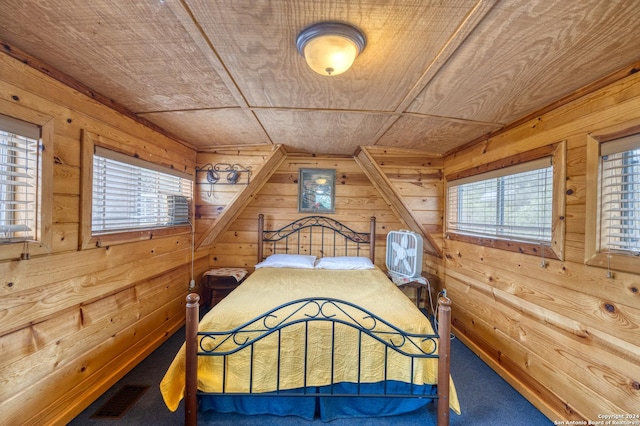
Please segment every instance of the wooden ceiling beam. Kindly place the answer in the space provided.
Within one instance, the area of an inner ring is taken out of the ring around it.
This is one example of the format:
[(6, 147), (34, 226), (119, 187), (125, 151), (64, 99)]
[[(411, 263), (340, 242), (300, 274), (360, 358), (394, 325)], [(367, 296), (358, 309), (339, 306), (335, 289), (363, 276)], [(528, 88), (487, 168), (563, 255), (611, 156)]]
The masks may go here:
[(412, 230), (423, 236), (423, 250), (438, 257), (442, 257), (442, 251), (434, 239), (415, 216), (404, 200), (398, 193), (389, 179), (368, 150), (368, 147), (360, 147), (355, 153), (354, 158), (356, 162), (374, 185), (393, 212)]

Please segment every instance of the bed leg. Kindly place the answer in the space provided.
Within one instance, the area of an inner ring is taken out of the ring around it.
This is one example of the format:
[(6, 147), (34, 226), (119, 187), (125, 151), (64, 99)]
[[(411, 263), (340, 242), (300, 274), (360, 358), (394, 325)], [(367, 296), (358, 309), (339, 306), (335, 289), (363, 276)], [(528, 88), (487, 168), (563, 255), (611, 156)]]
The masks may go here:
[(197, 334), (199, 318), (199, 295), (191, 292), (186, 299), (186, 335), (185, 342), (186, 346), (185, 385), (185, 425), (190, 426), (196, 426), (197, 422), (197, 400), (196, 396), (197, 388)]
[(438, 301), (438, 332), (440, 337), (438, 351), (439, 358), (438, 363), (438, 385), (437, 389), (438, 397), (438, 403), (437, 410), (438, 414), (437, 421), (438, 426), (449, 426), (449, 398), (450, 384), (449, 380), (450, 374), (450, 340), (451, 302), (449, 298), (445, 297), (441, 297)]
[(257, 262), (259, 263), (263, 261), (265, 259), (263, 258), (264, 252), (263, 254), (264, 246), (263, 248), (264, 242), (264, 216), (263, 214), (259, 214), (258, 219), (258, 239), (257, 243), (258, 249), (258, 253)]
[(377, 217), (373, 216), (370, 219), (370, 254), (369, 256), (372, 262), (375, 263), (375, 246), (376, 224), (376, 218)]

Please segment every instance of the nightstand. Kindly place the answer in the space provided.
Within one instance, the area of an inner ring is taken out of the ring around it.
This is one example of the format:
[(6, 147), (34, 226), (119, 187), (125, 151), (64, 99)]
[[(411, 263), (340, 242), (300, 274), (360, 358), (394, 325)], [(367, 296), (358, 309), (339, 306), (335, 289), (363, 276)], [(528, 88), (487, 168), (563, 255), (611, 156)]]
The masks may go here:
[(207, 305), (211, 308), (221, 300), (240, 284), (244, 281), (248, 274), (247, 270), (243, 268), (215, 268), (204, 273), (202, 277), (206, 277), (203, 283), (202, 296), (203, 300), (201, 305)]
[[(419, 309), (422, 301), (422, 293), (423, 289), (430, 291), (433, 285), (439, 286), (439, 278), (435, 275), (422, 271), (421, 276), (410, 278), (397, 276), (393, 276), (389, 273), (386, 273), (392, 281), (400, 288), (407, 287), (416, 289), (416, 305)], [(428, 299), (424, 304), (428, 309)]]

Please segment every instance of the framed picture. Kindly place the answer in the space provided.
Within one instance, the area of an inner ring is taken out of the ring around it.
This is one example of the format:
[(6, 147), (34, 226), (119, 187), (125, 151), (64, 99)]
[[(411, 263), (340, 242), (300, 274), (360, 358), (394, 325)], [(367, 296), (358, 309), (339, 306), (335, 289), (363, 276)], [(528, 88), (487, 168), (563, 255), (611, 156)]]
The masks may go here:
[(299, 169), (299, 195), (298, 193), (299, 212), (326, 213), (335, 213), (335, 169)]

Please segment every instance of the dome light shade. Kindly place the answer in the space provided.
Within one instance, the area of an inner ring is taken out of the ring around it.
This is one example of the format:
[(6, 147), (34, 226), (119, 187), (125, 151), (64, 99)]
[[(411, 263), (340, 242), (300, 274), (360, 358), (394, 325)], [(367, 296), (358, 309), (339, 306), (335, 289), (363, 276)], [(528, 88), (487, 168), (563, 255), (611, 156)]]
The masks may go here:
[(357, 56), (361, 53), (367, 41), (361, 31), (351, 25), (335, 22), (321, 22), (305, 28), (298, 36), (296, 42), (298, 51), (305, 59), (309, 67), (320, 75), (333, 76), (341, 74), (349, 69)]

